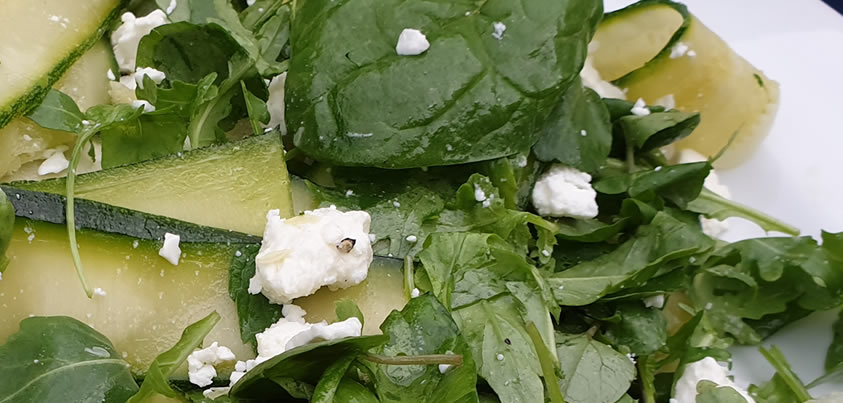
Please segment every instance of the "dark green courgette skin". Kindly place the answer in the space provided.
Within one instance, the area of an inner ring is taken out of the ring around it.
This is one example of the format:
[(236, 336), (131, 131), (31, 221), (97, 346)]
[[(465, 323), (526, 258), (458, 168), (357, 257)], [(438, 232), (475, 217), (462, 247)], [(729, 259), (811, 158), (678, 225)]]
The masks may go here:
[(0, 189), (0, 273), (4, 270), (8, 263), (5, 253), (10, 243), (13, 232), (15, 217), (15, 211), (12, 205), (3, 191)]
[[(83, 199), (76, 199), (74, 208), (75, 212), (75, 222), (77, 229), (89, 229), (109, 233), (114, 233), (145, 240), (161, 240), (166, 232), (181, 236), (181, 242), (200, 243), (260, 244), (261, 238), (237, 232), (206, 227), (161, 216), (153, 215)], [(61, 195), (28, 190), (2, 185), (0, 189), (5, 192), (14, 209), (15, 216), (57, 224), (66, 224), (66, 198)]]

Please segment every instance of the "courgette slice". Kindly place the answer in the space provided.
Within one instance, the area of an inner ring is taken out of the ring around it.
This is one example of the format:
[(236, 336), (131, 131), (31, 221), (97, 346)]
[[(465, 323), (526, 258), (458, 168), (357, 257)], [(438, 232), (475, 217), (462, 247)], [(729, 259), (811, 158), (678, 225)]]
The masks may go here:
[[(234, 304), (228, 295), (228, 269), (238, 250), (260, 241), (255, 237), (144, 214), (85, 200), (77, 200), (76, 217), (82, 228), (76, 234), (89, 281), (95, 287), (102, 288), (108, 295), (88, 299), (79, 287), (68, 248), (62, 197), (56, 195), (3, 187), (15, 207), (18, 217), (7, 255), (10, 261), (0, 282), (0, 341), (17, 331), (20, 320), (30, 315), (65, 315), (79, 319), (106, 335), (125, 356), (135, 372), (143, 373), (157, 354), (173, 345), (187, 325), (215, 310), (223, 317), (207, 339), (231, 347), (239, 359), (253, 358), (252, 348), (242, 343)], [(400, 309), (404, 304), (400, 260), (376, 258), (370, 269), (367, 281), (350, 289), (333, 292), (322, 290), (315, 295), (296, 302), (309, 309), (308, 321), (334, 320), (335, 301), (340, 298), (353, 298), (366, 318), (365, 332), (377, 333), (379, 324), (392, 309)], [(181, 235), (182, 259), (177, 267), (157, 255), (161, 245), (160, 237), (165, 231)], [(179, 380), (187, 375), (184, 368), (175, 375)], [(106, 232), (117, 229), (123, 233)]]
[[(284, 151), (278, 135), (270, 134), (250, 137), (237, 142), (203, 148), (159, 159), (77, 176), (75, 189), (76, 199), (87, 199), (152, 214), (160, 215), (211, 227), (233, 230), (255, 235), (263, 235), (267, 211), (278, 208), (284, 216), (292, 216), (294, 211), (290, 187), (295, 186), (301, 208), (308, 208), (312, 203), (308, 198), (309, 193), (303, 183), (291, 184), (284, 160)], [(65, 194), (65, 178), (58, 178), (39, 182), (16, 182), (13, 187), (57, 194)]]
[(97, 42), (128, 1), (124, 0), (89, 0), (82, 2), (59, 0), (35, 1), (4, 1), (0, 3), (0, 36), (3, 40), (3, 45), (0, 49), (0, 127), (5, 126), (11, 119), (37, 104), (47, 91), (78, 58)]
[[(0, 130), (0, 179), (13, 172), (20, 177), (37, 177), (38, 163), (28, 164), (27, 163), (44, 159), (48, 150), (64, 145), (71, 147), (76, 137), (71, 133), (43, 128), (26, 117), (17, 117)], [(110, 103), (108, 70), (113, 68), (114, 59), (110, 45), (106, 40), (99, 40), (91, 48), (74, 63), (53, 87), (69, 95), (83, 111), (94, 105)]]
[(651, 105), (672, 94), (677, 110), (702, 113), (702, 121), (692, 135), (678, 143), (679, 148), (690, 148), (708, 156), (715, 155), (728, 144), (734, 133), (739, 133), (726, 153), (717, 162), (718, 167), (730, 167), (736, 165), (751, 154), (768, 133), (777, 111), (779, 94), (779, 86), (731, 49), (726, 43), (691, 14), (684, 5), (668, 0), (645, 0), (607, 15), (599, 26), (593, 40), (593, 63), (601, 76), (627, 91), (627, 100), (642, 98)]

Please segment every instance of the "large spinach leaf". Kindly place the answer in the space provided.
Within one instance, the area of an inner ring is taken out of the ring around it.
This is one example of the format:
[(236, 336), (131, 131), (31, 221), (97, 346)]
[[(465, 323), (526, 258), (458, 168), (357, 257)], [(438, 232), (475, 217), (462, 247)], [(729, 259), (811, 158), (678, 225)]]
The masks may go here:
[[(294, 142), (312, 158), (341, 165), (360, 165), (393, 168), (447, 165), (496, 158), (528, 150), (538, 138), (542, 124), (565, 89), (577, 75), (584, 62), (586, 46), (602, 13), (602, 2), (594, 0), (527, 0), (519, 2), (504, 0), (439, 2), (426, 0), (313, 0), (300, 3), (292, 26), (292, 56), (287, 83), (287, 111), (288, 133), (295, 133)], [(400, 32), (407, 27), (423, 31), (431, 47), (419, 56), (397, 56), (395, 49)], [(500, 40), (493, 36), (495, 21), (507, 26)]]
[(585, 334), (572, 335), (560, 333), (556, 335), (557, 351), (560, 360), (563, 378), (559, 383), (566, 401), (570, 403), (613, 403), (622, 398), (629, 388), (632, 381), (635, 377), (635, 366), (628, 357), (606, 345), (595, 340)]
[(428, 294), (412, 299), (401, 312), (393, 311), (381, 326), (383, 333), (389, 336), (389, 341), (377, 349), (377, 353), (389, 356), (431, 354), (461, 354), (464, 360), (461, 366), (450, 368), (446, 367), (438, 368), (434, 365), (420, 366), (391, 366), (380, 364), (372, 365), (375, 376), (375, 388), (381, 402), (400, 402), (404, 401), (425, 402), (476, 402), (478, 398), (476, 387), (476, 370), (469, 346), (461, 335), (448, 310), (433, 295)]
[(555, 108), (542, 131), (541, 136), (532, 149), (538, 160), (559, 162), (587, 172), (594, 172), (601, 166), (610, 153), (612, 141), (612, 127), (606, 107), (599, 96), (594, 91), (583, 86), (580, 80), (576, 80), (565, 92), (560, 103)]
[(21, 320), (19, 331), (10, 337), (0, 350), (0, 394), (4, 401), (13, 402), (21, 401), (50, 403), (54, 402), (123, 403), (139, 389), (129, 369), (129, 364), (123, 360), (107, 338), (78, 320), (67, 317), (34, 317)]
[(234, 301), (236, 306), (241, 338), (245, 342), (249, 342), (256, 348), (255, 335), (265, 330), (282, 317), (281, 306), (270, 303), (268, 299), (261, 294), (249, 294), (248, 289), (249, 282), (256, 272), (255, 257), (259, 251), (258, 246), (246, 246), (233, 256), (229, 271), (229, 295)]
[(203, 341), (220, 319), (220, 315), (215, 311), (204, 318), (190, 325), (184, 330), (180, 339), (172, 348), (158, 355), (149, 368), (138, 392), (127, 401), (127, 403), (141, 403), (148, 399), (156, 393), (173, 398), (180, 396), (169, 384), (169, 379), (172, 374)]

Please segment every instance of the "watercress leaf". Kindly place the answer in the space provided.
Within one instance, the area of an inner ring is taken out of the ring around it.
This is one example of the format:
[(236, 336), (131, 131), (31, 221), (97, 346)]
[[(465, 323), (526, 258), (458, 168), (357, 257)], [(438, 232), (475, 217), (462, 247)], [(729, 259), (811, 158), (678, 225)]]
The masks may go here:
[(241, 87), (244, 97), (250, 123), (254, 134), (259, 135), (264, 132), (263, 126), (269, 122), (270, 116), (267, 108), (266, 101), (259, 98), (250, 92), (246, 86), (246, 82), (240, 81)]
[(635, 175), (628, 192), (631, 197), (636, 198), (645, 197), (649, 194), (657, 194), (672, 202), (677, 206), (684, 209), (688, 203), (696, 199), (700, 194), (704, 181), (711, 169), (711, 165), (707, 161), (698, 163), (682, 164), (662, 167), (658, 169), (642, 172)]
[(707, 380), (703, 380), (697, 383), (697, 392), (696, 403), (746, 403), (746, 399), (739, 394), (734, 388), (727, 386), (719, 386), (715, 383)]
[(69, 96), (56, 89), (50, 89), (42, 101), (37, 107), (27, 114), (27, 117), (37, 123), (39, 126), (50, 129), (76, 133), (85, 118), (83, 113), (79, 109), (74, 100)]
[(625, 116), (618, 119), (616, 126), (623, 134), (625, 141), (632, 145), (639, 152), (646, 152), (669, 144), (688, 136), (700, 122), (700, 114), (671, 110), (669, 111), (652, 113), (645, 116)]
[(248, 292), (249, 281), (255, 275), (255, 257), (260, 249), (256, 246), (244, 246), (240, 251), (240, 255), (235, 254), (229, 269), (229, 295), (235, 303), (240, 327), (241, 339), (245, 342), (249, 342), (256, 347), (255, 335), (263, 331), (281, 318), (281, 306), (272, 304), (261, 294), (254, 295)]
[(20, 321), (20, 330), (8, 338), (5, 344), (0, 347), (0, 394), (6, 401), (61, 402), (90, 402), (123, 403), (138, 390), (129, 368), (129, 364), (124, 361), (107, 338), (78, 320), (67, 317), (32, 317)]
[(352, 299), (345, 298), (338, 300), (335, 302), (336, 308), (337, 320), (342, 321), (354, 317), (358, 319), (363, 325), (364, 321), (364, 318), (362, 313), (356, 303)]
[(540, 377), (541, 371), (537, 357), (520, 312), (516, 308), (518, 302), (510, 296), (505, 295), (494, 299), (481, 301), (475, 304), (453, 311), (453, 316), (459, 326), (463, 336), (471, 347), (473, 357), (477, 366), (479, 375), (485, 380), (498, 396), (501, 402), (535, 402), (544, 401), (544, 388)]
[(327, 367), (318, 382), (310, 399), (310, 403), (329, 403), (333, 402), (338, 387), (352, 363), (357, 358), (353, 355), (347, 355), (337, 359)]
[(380, 401), (385, 402), (413, 401), (418, 402), (477, 402), (476, 371), (471, 349), (461, 335), (448, 310), (436, 298), (429, 294), (411, 299), (401, 312), (394, 311), (389, 315), (381, 326), (383, 333), (389, 337), (389, 341), (375, 351), (379, 354), (390, 356), (407, 355), (448, 354), (452, 353), (462, 355), (463, 365), (449, 368), (443, 373), (436, 365), (420, 366), (391, 366), (380, 364), (371, 365), (375, 374), (374, 385)]
[(169, 378), (176, 369), (184, 363), (190, 353), (200, 346), (205, 338), (219, 321), (221, 317), (216, 311), (185, 328), (180, 339), (173, 347), (157, 356), (150, 365), (138, 392), (129, 399), (127, 403), (136, 403), (144, 401), (156, 393), (170, 397), (176, 397), (180, 394), (171, 388), (169, 384)]
[[(297, 146), (314, 159), (341, 165), (360, 165), (393, 168), (447, 165), (492, 159), (528, 150), (539, 137), (539, 127), (583, 64), (587, 45), (602, 14), (601, 2), (582, 0), (527, 0), (519, 4), (504, 0), (491, 0), (478, 4), (468, 1), (453, 3), (418, 3), (410, 7), (399, 0), (377, 1), (344, 1), (317, 0), (300, 3), (292, 27), (292, 56), (287, 83), (287, 124)], [(395, 46), (401, 31), (411, 26), (426, 34), (431, 47), (419, 56), (397, 56)], [(503, 22), (507, 28), (500, 40), (493, 37), (493, 22)], [(434, 83), (421, 77), (437, 77)]]
[(187, 133), (187, 126), (185, 120), (177, 115), (165, 112), (143, 113), (133, 121), (116, 123), (104, 128), (100, 133), (102, 141), (102, 164), (104, 168), (114, 167), (162, 157), (182, 151)]
[(343, 378), (338, 386), (334, 396), (333, 402), (338, 403), (378, 403), (379, 401), (375, 395), (366, 387), (355, 381), (348, 378)]
[(660, 211), (649, 225), (639, 227), (634, 236), (610, 252), (552, 275), (548, 280), (556, 298), (561, 305), (576, 306), (586, 305), (596, 301), (602, 297), (629, 287), (640, 287), (663, 269), (676, 269), (670, 262), (705, 252), (713, 247), (713, 241), (702, 233), (699, 229), (675, 219), (666, 213)]
[(559, 384), (567, 403), (615, 403), (626, 393), (635, 377), (635, 366), (627, 356), (598, 341), (594, 340), (586, 334), (570, 334), (556, 333), (557, 353), (560, 360), (563, 377)]
[(612, 126), (609, 119), (609, 114), (599, 95), (592, 90), (583, 86), (580, 79), (576, 79), (565, 92), (543, 128), (537, 143), (533, 147), (533, 152), (539, 160), (549, 162), (559, 162), (586, 172), (594, 172), (600, 167), (608, 156), (611, 149), (612, 137)]
[(665, 346), (667, 339), (667, 322), (662, 310), (646, 308), (639, 303), (632, 303), (621, 304), (616, 308), (620, 316), (620, 321), (616, 323), (607, 322), (604, 335), (614, 346), (625, 346), (634, 354), (638, 356), (650, 355)]
[(291, 378), (310, 384), (316, 384), (330, 365), (346, 356), (357, 356), (388, 341), (386, 336), (362, 336), (312, 343), (289, 350), (262, 363), (246, 373), (231, 389), (230, 396), (240, 399), (257, 399), (267, 396), (276, 396), (280, 399), (288, 393), (272, 380), (274, 379)]
[(754, 209), (722, 197), (704, 188), (697, 198), (687, 204), (686, 208), (690, 211), (702, 214), (709, 218), (721, 220), (732, 217), (739, 217), (752, 221), (766, 231), (776, 231), (795, 236), (799, 234), (799, 230), (794, 227)]

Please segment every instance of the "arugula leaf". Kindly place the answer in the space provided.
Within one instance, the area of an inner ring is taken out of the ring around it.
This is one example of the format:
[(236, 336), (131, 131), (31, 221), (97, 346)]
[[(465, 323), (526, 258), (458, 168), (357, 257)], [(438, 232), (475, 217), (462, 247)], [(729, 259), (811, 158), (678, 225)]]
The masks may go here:
[(714, 252), (706, 261), (701, 271), (696, 274), (689, 294), (697, 307), (706, 307), (713, 323), (720, 332), (734, 336), (739, 343), (752, 344), (762, 341), (759, 334), (746, 320), (755, 320), (754, 326), (759, 326), (762, 321), (776, 321), (780, 326), (782, 320), (797, 318), (801, 315), (780, 315), (792, 305), (807, 311), (824, 310), (839, 306), (843, 289), (843, 264), (835, 258), (835, 250), (840, 234), (823, 233), (824, 244), (820, 247), (811, 237), (787, 238), (761, 238), (742, 241), (725, 246)]
[(567, 403), (613, 403), (622, 398), (629, 388), (635, 376), (635, 366), (627, 356), (598, 341), (594, 340), (586, 334), (570, 334), (556, 333), (557, 353), (560, 359), (561, 367), (564, 378), (558, 383)]
[(20, 321), (20, 330), (11, 336), (0, 348), (0, 393), (6, 401), (73, 402), (93, 401), (111, 403), (123, 403), (138, 390), (127, 363), (121, 357), (107, 338), (78, 320), (72, 318), (59, 316), (55, 317), (32, 317)]
[(683, 112), (676, 110), (652, 113), (645, 116), (624, 116), (618, 119), (615, 124), (627, 143), (632, 145), (639, 152), (646, 152), (672, 143), (688, 136), (700, 124), (700, 113)]
[(377, 394), (382, 402), (414, 401), (419, 402), (470, 402), (477, 401), (476, 378), (476, 370), (470, 349), (446, 308), (433, 296), (427, 294), (410, 300), (401, 312), (394, 311), (389, 315), (381, 326), (383, 333), (389, 336), (389, 341), (377, 349), (376, 353), (391, 356), (427, 354), (458, 354), (463, 356), (463, 364), (458, 367), (448, 368), (444, 373), (434, 365), (422, 366), (390, 366), (379, 364), (371, 365), (375, 376), (374, 383)]
[(617, 323), (607, 323), (604, 335), (614, 346), (624, 346), (637, 356), (649, 355), (660, 350), (667, 343), (667, 322), (662, 310), (646, 308), (637, 302), (633, 303), (620, 304), (617, 308), (617, 314), (621, 317)]
[(665, 166), (660, 169), (656, 169), (635, 174), (628, 192), (632, 198), (642, 198), (657, 194), (672, 202), (680, 208), (685, 209), (688, 203), (696, 199), (703, 188), (703, 184), (711, 169), (711, 165), (707, 162), (699, 162), (701, 163), (682, 164), (670, 166)]
[(774, 374), (772, 378), (759, 386), (755, 385), (749, 385), (748, 392), (753, 396), (757, 403), (803, 403), (795, 395), (779, 374)]
[(553, 221), (560, 230), (556, 235), (557, 237), (571, 241), (587, 242), (589, 243), (604, 242), (615, 236), (628, 226), (630, 218), (622, 217), (610, 223), (606, 223), (595, 219), (560, 219)]
[(222, 317), (215, 311), (204, 318), (190, 325), (184, 330), (180, 339), (172, 348), (158, 355), (151, 364), (137, 393), (129, 399), (126, 403), (140, 403), (157, 393), (169, 397), (177, 397), (181, 395), (169, 386), (169, 378), (176, 369), (181, 366), (190, 354), (201, 345), (205, 338)]
[(604, 296), (631, 287), (639, 287), (658, 274), (660, 270), (672, 270), (676, 268), (668, 263), (706, 252), (713, 247), (713, 241), (702, 233), (699, 229), (678, 220), (663, 212), (658, 212), (651, 224), (639, 228), (634, 236), (613, 251), (554, 274), (548, 278), (548, 282), (560, 304), (570, 306), (580, 306), (592, 303)]
[(610, 154), (612, 139), (612, 127), (606, 107), (597, 93), (583, 86), (578, 77), (567, 89), (542, 130), (540, 139), (533, 147), (533, 152), (540, 161), (551, 162), (556, 161), (586, 172), (596, 172)]
[(239, 399), (259, 399), (266, 396), (272, 396), (278, 399), (283, 399), (290, 394), (274, 380), (282, 379), (288, 384), (290, 379), (310, 384), (316, 384), (330, 364), (349, 356), (359, 356), (387, 341), (387, 336), (363, 336), (326, 341), (309, 344), (289, 350), (262, 363), (246, 373), (231, 389), (230, 396)]
[(481, 164), (481, 172), (488, 176), (494, 186), (500, 191), (500, 195), (504, 201), (504, 206), (508, 209), (523, 209), (529, 204), (533, 187), (541, 172), (542, 164), (534, 159), (531, 154), (517, 154), (513, 156), (489, 161)]
[(766, 231), (777, 231), (794, 236), (799, 235), (799, 229), (792, 226), (751, 208), (722, 197), (704, 188), (697, 198), (687, 204), (686, 208), (690, 211), (702, 214), (709, 218), (721, 220), (732, 217), (738, 217), (746, 219), (755, 223)]
[(281, 306), (273, 304), (261, 294), (255, 295), (248, 293), (248, 285), (256, 270), (254, 258), (260, 250), (257, 246), (243, 246), (238, 257), (236, 253), (229, 268), (229, 294), (236, 306), (241, 338), (245, 342), (249, 342), (256, 348), (255, 335), (263, 331), (282, 318)]
[(343, 321), (349, 318), (354, 317), (358, 319), (363, 325), (364, 321), (364, 317), (362, 313), (356, 303), (352, 299), (344, 298), (335, 302), (336, 308), (337, 321)]
[(780, 382), (786, 384), (798, 402), (805, 402), (813, 399), (802, 382), (790, 367), (781, 351), (774, 345), (768, 350), (762, 347), (759, 349), (761, 353), (775, 369)]
[(250, 92), (246, 86), (245, 81), (240, 81), (241, 87), (244, 96), (247, 110), (253, 133), (256, 135), (261, 135), (264, 131), (263, 126), (270, 121), (270, 117), (265, 100), (259, 98)]
[[(432, 3), (408, 8), (399, 0), (339, 1), (315, 0), (299, 3), (292, 26), (292, 56), (287, 84), (288, 133), (295, 133), (294, 143), (312, 158), (340, 165), (404, 168), (455, 164), (491, 159), (527, 151), (539, 137), (538, 128), (583, 65), (587, 45), (602, 14), (601, 2), (582, 0), (526, 0), (518, 4), (505, 0), (491, 0), (478, 4), (467, 2), (436, 6)], [(401, 31), (410, 26), (426, 34), (431, 47), (420, 56), (396, 56), (395, 45)], [(492, 36), (494, 21), (508, 26), (500, 41)], [(436, 77), (434, 85), (423, 77)]]
[(706, 380), (702, 380), (697, 385), (697, 392), (696, 403), (747, 403), (746, 399), (737, 392), (734, 388), (727, 386), (720, 387), (716, 383)]

